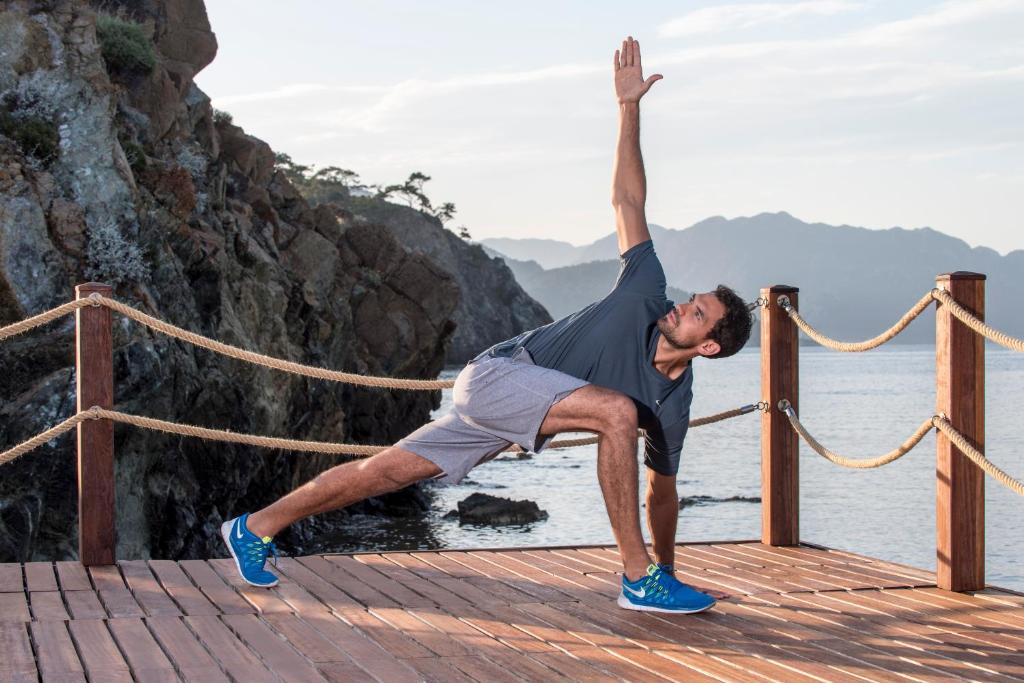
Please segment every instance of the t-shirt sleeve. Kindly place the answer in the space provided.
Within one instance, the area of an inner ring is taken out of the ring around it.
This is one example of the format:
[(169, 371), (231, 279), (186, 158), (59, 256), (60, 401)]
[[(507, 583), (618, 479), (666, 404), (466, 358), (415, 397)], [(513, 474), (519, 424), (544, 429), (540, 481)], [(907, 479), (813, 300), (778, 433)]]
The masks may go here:
[(613, 291), (617, 292), (622, 291), (648, 296), (666, 297), (666, 280), (664, 271), (659, 259), (656, 254), (651, 240), (647, 240), (632, 247), (620, 256), (620, 270)]
[(657, 427), (645, 431), (645, 455), (644, 462), (647, 467), (662, 475), (674, 476), (678, 471), (682, 447), (689, 425), (689, 411), (687, 411), (680, 420), (666, 427)]

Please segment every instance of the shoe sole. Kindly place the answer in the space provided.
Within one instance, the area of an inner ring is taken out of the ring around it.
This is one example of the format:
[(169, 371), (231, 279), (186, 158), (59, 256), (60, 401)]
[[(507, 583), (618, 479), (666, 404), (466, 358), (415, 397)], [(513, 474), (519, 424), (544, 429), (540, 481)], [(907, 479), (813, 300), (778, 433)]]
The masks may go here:
[(231, 531), (234, 520), (228, 520), (221, 525), (221, 535), (236, 565), (236, 569), (240, 577), (247, 583), (254, 586), (268, 588), (276, 586), (279, 582), (278, 580), (268, 584), (261, 584), (250, 581), (244, 575), (241, 569), (239, 559), (236, 554), (230, 541)]
[(620, 608), (637, 611), (645, 611), (675, 614), (694, 614), (702, 612), (712, 608), (717, 603), (713, 602), (707, 606), (694, 609), (669, 609), (660, 607), (643, 605), (638, 605), (628, 600), (625, 595), (620, 593), (617, 603)]

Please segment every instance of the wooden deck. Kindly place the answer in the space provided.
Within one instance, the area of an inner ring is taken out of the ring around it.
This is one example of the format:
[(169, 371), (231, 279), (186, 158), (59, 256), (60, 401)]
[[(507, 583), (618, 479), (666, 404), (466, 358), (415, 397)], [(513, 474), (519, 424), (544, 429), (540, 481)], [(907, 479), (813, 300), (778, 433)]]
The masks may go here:
[(0, 681), (277, 681), (587, 681), (719, 680), (723, 681), (1024, 680), (1024, 596), (992, 588), (969, 596), (936, 590), (932, 573), (845, 553), (812, 547), (772, 548), (753, 542), (681, 545), (677, 556), (686, 580), (699, 587), (728, 594), (713, 611), (690, 617), (627, 612), (613, 604), (619, 585), (617, 552), (607, 546), (558, 549), (389, 553), (282, 558), (282, 584), (268, 591), (239, 584), (231, 561), (130, 561), (86, 571), (76, 562), (0, 564)]

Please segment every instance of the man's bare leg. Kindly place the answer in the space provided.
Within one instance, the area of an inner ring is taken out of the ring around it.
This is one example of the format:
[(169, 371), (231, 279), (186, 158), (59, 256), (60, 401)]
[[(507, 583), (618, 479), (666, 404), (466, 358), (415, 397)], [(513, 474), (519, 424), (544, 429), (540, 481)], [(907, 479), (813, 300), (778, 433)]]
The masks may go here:
[(598, 434), (598, 476), (607, 511), (622, 559), (626, 577), (633, 582), (644, 575), (652, 560), (643, 541), (639, 516), (637, 447), (637, 419), (635, 407), (630, 398), (616, 391), (592, 385), (588, 385), (577, 390), (551, 408), (540, 430), (542, 434), (554, 434), (570, 431), (590, 431)]
[(346, 463), (330, 469), (268, 506), (250, 515), (246, 523), (247, 528), (258, 536), (273, 536), (296, 521), (315, 514), (341, 508), (371, 497), (400, 489), (413, 483), (439, 474), (441, 470), (437, 465), (414, 453), (395, 447), (391, 447), (367, 459)]

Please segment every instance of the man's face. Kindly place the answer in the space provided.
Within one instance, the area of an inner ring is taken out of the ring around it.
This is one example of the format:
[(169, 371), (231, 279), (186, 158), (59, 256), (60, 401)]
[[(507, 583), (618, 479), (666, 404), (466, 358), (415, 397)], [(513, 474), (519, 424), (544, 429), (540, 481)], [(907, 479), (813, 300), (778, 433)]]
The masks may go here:
[[(709, 342), (708, 335), (714, 326), (725, 313), (725, 307), (713, 292), (692, 295), (688, 302), (678, 303), (663, 317), (658, 320), (658, 329), (666, 340), (673, 346), (679, 349), (686, 350), (697, 348)], [(716, 348), (712, 354), (717, 352)]]

